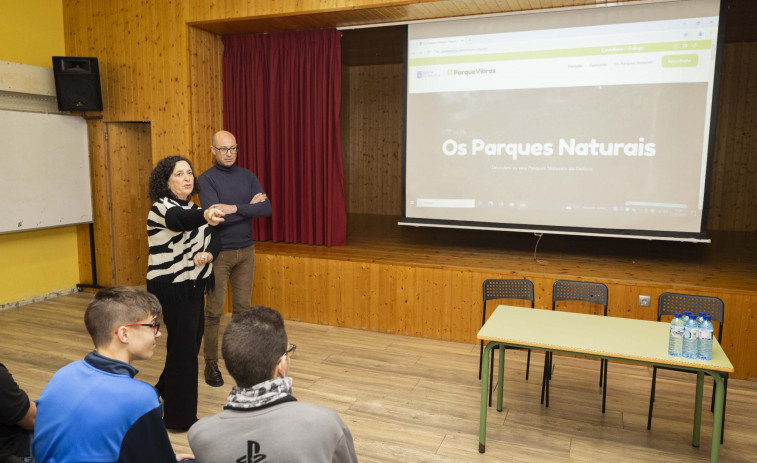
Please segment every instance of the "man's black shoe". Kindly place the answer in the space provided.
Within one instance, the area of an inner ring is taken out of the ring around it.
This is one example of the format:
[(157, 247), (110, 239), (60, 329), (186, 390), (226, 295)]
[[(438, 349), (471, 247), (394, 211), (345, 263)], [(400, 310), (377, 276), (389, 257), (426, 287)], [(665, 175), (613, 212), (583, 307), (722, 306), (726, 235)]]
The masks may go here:
[(216, 361), (210, 361), (206, 362), (204, 374), (205, 376), (205, 382), (209, 385), (215, 387), (219, 387), (223, 385), (224, 381)]

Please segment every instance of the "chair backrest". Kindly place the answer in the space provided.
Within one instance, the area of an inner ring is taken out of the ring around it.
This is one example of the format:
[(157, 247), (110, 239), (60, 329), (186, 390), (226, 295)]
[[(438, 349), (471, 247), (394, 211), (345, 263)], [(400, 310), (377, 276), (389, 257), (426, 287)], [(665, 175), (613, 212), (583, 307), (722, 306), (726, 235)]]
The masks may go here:
[(533, 284), (530, 280), (524, 279), (488, 279), (483, 282), (482, 288), (483, 290), (483, 303), (485, 309), (487, 300), (498, 299), (520, 299), (530, 301), (532, 309), (534, 306), (534, 289)]
[(557, 280), (553, 286), (552, 310), (555, 310), (556, 302), (561, 301), (580, 301), (598, 304), (603, 306), (604, 313), (605, 317), (607, 314), (608, 294), (608, 290), (606, 285), (602, 283), (562, 280)]
[(724, 304), (720, 298), (708, 296), (702, 296), (674, 293), (667, 292), (660, 295), (658, 302), (658, 313), (657, 320), (660, 321), (663, 315), (672, 315), (677, 312), (682, 313), (687, 310), (691, 311), (696, 315), (700, 312), (704, 312), (711, 316), (712, 322), (718, 322), (719, 326), (718, 333), (718, 340), (722, 342), (722, 335), (724, 316)]

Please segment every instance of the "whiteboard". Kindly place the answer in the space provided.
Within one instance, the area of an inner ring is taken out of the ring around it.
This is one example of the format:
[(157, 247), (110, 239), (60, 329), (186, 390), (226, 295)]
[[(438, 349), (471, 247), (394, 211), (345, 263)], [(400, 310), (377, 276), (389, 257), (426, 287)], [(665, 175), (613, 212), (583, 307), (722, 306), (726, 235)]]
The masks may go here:
[(87, 124), (80, 116), (0, 110), (0, 183), (3, 212), (0, 216), (0, 233), (30, 230), (92, 222), (92, 198), (90, 178)]

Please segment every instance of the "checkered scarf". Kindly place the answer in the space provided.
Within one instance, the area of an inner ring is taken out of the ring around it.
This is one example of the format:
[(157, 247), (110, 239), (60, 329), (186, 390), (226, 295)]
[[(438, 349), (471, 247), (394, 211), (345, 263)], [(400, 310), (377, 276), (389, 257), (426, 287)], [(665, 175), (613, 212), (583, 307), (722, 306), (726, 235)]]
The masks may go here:
[(278, 377), (278, 378), (260, 383), (248, 388), (233, 387), (228, 397), (225, 409), (244, 410), (262, 407), (291, 395), (292, 391), (292, 378), (288, 377)]

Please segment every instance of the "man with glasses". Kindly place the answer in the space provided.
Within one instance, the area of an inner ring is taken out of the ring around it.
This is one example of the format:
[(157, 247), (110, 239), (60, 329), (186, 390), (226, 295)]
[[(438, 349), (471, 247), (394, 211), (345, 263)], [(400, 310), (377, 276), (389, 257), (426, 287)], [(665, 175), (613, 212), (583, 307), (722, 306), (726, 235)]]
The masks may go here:
[(351, 433), (337, 413), (325, 407), (298, 402), (292, 394), (292, 379), (287, 376), (294, 345), (289, 343), (281, 315), (271, 308), (258, 306), (232, 318), (223, 334), (222, 353), (227, 369), (236, 382), (221, 413), (201, 419), (190, 428), (188, 435), (189, 443), (199, 462), (267, 461), (297, 463), (349, 463), (357, 461)]
[(192, 459), (192, 454), (174, 454), (162, 417), (161, 407), (155, 389), (147, 383), (134, 379), (138, 371), (130, 364), (135, 360), (147, 360), (152, 357), (160, 331), (161, 306), (153, 294), (125, 287), (112, 287), (98, 291), (84, 313), (85, 324), (96, 348), (82, 360), (74, 362), (60, 369), (46, 386), (37, 402), (37, 411), (32, 449), (37, 462), (89, 462), (100, 461), (123, 462), (165, 462)]
[(203, 208), (217, 208), (225, 213), (224, 222), (216, 227), (216, 232), (220, 235), (222, 250), (214, 262), (215, 289), (210, 292), (207, 299), (204, 336), (205, 376), (206, 383), (215, 387), (223, 386), (223, 379), (217, 364), (219, 324), (226, 295), (227, 282), (231, 284), (233, 315), (238, 314), (250, 307), (254, 272), (254, 243), (252, 237), (252, 217), (270, 216), (272, 212), (271, 204), (253, 172), (235, 165), (239, 148), (234, 135), (226, 131), (219, 131), (212, 138), (211, 153), (215, 158), (215, 165), (199, 176), (200, 191), (199, 198)]

